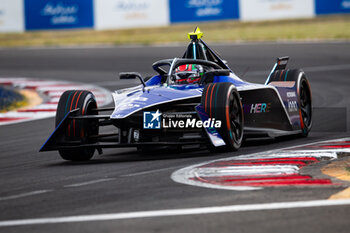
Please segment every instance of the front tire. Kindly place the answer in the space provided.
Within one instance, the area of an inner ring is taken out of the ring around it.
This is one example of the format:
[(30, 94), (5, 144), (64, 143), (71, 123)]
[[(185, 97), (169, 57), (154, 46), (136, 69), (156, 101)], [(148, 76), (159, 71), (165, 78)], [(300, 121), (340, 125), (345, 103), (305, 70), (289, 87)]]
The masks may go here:
[[(76, 115), (93, 115), (97, 114), (94, 109), (96, 109), (97, 105), (96, 100), (94, 96), (90, 91), (82, 90), (68, 90), (63, 93), (60, 98), (57, 109), (56, 116), (56, 128), (70, 110), (79, 109)], [(98, 126), (96, 121), (79, 120), (75, 120), (70, 121), (64, 135), (63, 141), (67, 142), (72, 141), (78, 141), (83, 144), (84, 143), (90, 143), (92, 142), (89, 138), (90, 135), (98, 135)], [(83, 161), (90, 160), (95, 152), (95, 148), (83, 148), (79, 149), (58, 149), (60, 155), (64, 160), (77, 161)]]
[(219, 133), (224, 141), (226, 145), (226, 149), (233, 151), (235, 151), (239, 149), (242, 143), (243, 135), (243, 110), (239, 94), (235, 86), (231, 83), (213, 83), (209, 84), (204, 88), (202, 96), (201, 103), (209, 117), (210, 118), (214, 118), (221, 121), (221, 128), (217, 129)]

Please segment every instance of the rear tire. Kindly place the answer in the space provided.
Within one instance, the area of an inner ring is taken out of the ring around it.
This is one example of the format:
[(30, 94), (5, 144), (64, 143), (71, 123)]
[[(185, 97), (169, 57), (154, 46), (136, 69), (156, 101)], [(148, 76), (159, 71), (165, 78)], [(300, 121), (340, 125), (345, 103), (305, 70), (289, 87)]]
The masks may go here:
[[(98, 113), (93, 110), (97, 108), (96, 100), (94, 96), (90, 91), (80, 90), (68, 90), (63, 93), (60, 98), (57, 109), (56, 116), (56, 128), (70, 110), (79, 109), (76, 116), (83, 115), (94, 115)], [(88, 136), (98, 134), (98, 126), (97, 121), (78, 120), (72, 120), (68, 125), (63, 139), (65, 142), (74, 141), (80, 141), (82, 144), (87, 143), (92, 143), (92, 141), (88, 139)], [(95, 148), (83, 148), (79, 149), (60, 149), (58, 150), (61, 157), (66, 160), (75, 161), (83, 161), (90, 160), (95, 152)]]
[[(231, 83), (225, 82), (227, 83), (213, 83), (209, 84), (204, 88), (202, 96), (201, 103), (209, 117), (210, 118), (214, 118), (221, 121), (221, 128), (217, 129), (222, 138), (226, 144), (226, 149), (233, 151), (238, 150), (242, 143), (243, 135), (243, 110), (239, 94), (235, 86)], [(213, 147), (208, 148), (212, 151)]]
[(302, 136), (306, 137), (310, 131), (312, 127), (312, 97), (310, 85), (308, 80), (305, 74), (302, 70), (298, 69), (292, 69), (290, 70), (280, 70), (272, 73), (269, 83), (273, 82), (288, 81), (293, 81), (296, 83), (299, 108), (300, 121), (301, 131)]

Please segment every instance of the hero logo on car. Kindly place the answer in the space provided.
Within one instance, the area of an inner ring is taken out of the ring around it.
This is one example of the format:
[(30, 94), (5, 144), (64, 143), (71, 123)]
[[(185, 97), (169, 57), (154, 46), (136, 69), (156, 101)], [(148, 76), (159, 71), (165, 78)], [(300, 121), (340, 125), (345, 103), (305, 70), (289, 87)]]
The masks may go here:
[(258, 103), (254, 104), (247, 104), (243, 105), (244, 113), (265, 113), (270, 112), (271, 107), (271, 103)]

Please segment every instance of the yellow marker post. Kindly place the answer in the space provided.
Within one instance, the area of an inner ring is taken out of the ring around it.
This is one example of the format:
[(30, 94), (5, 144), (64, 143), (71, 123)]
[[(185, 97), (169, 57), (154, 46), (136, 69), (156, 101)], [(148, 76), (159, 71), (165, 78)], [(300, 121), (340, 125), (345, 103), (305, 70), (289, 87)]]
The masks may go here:
[(201, 39), (202, 35), (203, 37), (203, 32), (201, 32), (199, 27), (196, 27), (194, 31), (195, 32), (189, 32), (188, 35), (188, 39), (194, 40), (199, 39)]

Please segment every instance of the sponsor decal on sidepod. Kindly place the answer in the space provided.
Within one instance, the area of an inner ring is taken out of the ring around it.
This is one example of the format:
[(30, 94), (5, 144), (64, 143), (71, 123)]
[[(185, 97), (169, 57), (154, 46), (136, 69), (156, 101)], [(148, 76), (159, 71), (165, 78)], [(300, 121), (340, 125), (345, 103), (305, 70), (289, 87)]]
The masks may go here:
[(173, 128), (204, 128), (221, 128), (221, 121), (214, 118), (210, 118), (204, 121), (195, 119), (191, 115), (175, 114), (177, 113), (171, 114), (164, 114), (162, 121), (161, 119), (162, 113), (158, 110), (155, 112), (143, 112), (143, 129), (150, 129)]
[(244, 104), (243, 107), (244, 113), (265, 113), (270, 112), (271, 107), (271, 103), (258, 103), (254, 104)]

